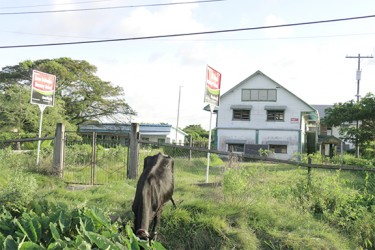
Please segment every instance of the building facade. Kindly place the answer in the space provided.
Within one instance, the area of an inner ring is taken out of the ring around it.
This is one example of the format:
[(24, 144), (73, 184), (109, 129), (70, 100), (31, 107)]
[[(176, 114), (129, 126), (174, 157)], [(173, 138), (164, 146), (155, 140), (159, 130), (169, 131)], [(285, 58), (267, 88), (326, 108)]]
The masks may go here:
[(259, 154), (259, 148), (270, 150), (271, 154), (270, 157), (282, 159), (290, 159), (296, 155), (304, 152), (311, 153), (315, 152), (316, 148), (319, 117), (317, 111), (311, 106), (260, 71), (258, 71), (253, 74), (222, 95), (220, 99), (220, 105), (217, 109), (216, 140), (216, 146), (218, 150), (229, 151), (248, 154)]
[[(185, 138), (188, 134), (181, 130), (182, 129), (177, 129), (168, 124), (140, 124), (139, 129), (140, 139), (146, 141), (162, 143), (172, 143), (180, 145), (184, 145)], [(78, 132), (83, 135), (88, 136), (92, 136), (94, 131), (102, 140), (116, 140), (123, 144), (127, 143), (129, 139), (129, 135), (131, 127), (131, 124), (109, 123), (100, 123), (96, 124), (83, 124), (79, 125)]]

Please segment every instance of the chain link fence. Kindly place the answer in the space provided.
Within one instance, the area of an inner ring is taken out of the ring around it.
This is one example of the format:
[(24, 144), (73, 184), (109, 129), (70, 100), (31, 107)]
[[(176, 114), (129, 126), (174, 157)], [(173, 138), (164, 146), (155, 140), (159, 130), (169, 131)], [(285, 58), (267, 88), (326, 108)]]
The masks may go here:
[(104, 138), (94, 133), (91, 136), (79, 137), (73, 132), (68, 131), (65, 135), (64, 168), (63, 179), (69, 183), (93, 185), (96, 184), (103, 184), (112, 182), (125, 180), (128, 155), (128, 145), (126, 141), (116, 139), (108, 136)]

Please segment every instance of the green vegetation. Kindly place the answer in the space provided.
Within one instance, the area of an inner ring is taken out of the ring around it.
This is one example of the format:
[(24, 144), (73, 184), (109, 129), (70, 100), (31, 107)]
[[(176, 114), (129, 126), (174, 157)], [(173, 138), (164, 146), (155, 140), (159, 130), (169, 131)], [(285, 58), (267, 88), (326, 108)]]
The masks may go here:
[(56, 123), (64, 123), (67, 130), (74, 131), (78, 125), (84, 122), (95, 121), (101, 117), (108, 117), (115, 118), (119, 116), (126, 117), (137, 114), (126, 102), (123, 96), (123, 89), (99, 78), (96, 74), (97, 68), (86, 61), (82, 60), (75, 60), (65, 57), (54, 59), (44, 59), (32, 61), (28, 60), (12, 66), (6, 66), (0, 70), (0, 140), (35, 137), (38, 133), (40, 112), (37, 105), (30, 105), (30, 98), (32, 71), (37, 70), (55, 75), (57, 79), (55, 94), (55, 102), (53, 108), (46, 108), (44, 113), (42, 137), (46, 136), (50, 136), (54, 134)]
[[(375, 136), (374, 132), (375, 128), (375, 95), (370, 93), (369, 93), (357, 102), (353, 100), (343, 103), (336, 103), (333, 107), (326, 110), (326, 116), (322, 122), (330, 126), (340, 126), (340, 133), (345, 141), (352, 142), (354, 145), (357, 141), (360, 147), (362, 157), (370, 158), (374, 158), (375, 148)], [(361, 125), (357, 128), (353, 125), (353, 121), (360, 121)]]
[[(205, 183), (206, 157), (194, 157), (190, 161), (185, 157), (180, 157), (175, 154), (175, 190), (174, 199), (178, 205), (176, 210), (169, 202), (165, 205), (158, 234), (158, 242), (154, 242), (153, 249), (208, 249), (375, 249), (375, 175), (368, 172), (348, 172), (319, 169), (313, 169), (309, 177), (305, 168), (282, 164), (259, 162), (222, 161), (218, 156), (213, 154), (211, 160), (216, 163), (210, 169), (209, 183)], [(79, 249), (105, 249), (109, 246), (115, 245), (122, 249), (134, 249), (128, 244), (141, 245), (130, 231), (133, 218), (131, 206), (134, 197), (136, 180), (116, 180), (108, 184), (73, 190), (60, 179), (43, 174), (28, 161), (31, 155), (14, 154), (10, 151), (1, 150), (0, 175), (0, 201), (2, 209), (0, 215), (0, 249), (5, 249), (6, 244), (15, 244), (19, 247), (33, 246), (37, 249)], [(104, 150), (101, 161), (108, 157), (110, 163), (125, 149)], [(143, 157), (156, 153), (157, 149), (145, 149), (141, 154), (140, 162), (143, 163)], [(68, 220), (70, 225), (64, 224)]]

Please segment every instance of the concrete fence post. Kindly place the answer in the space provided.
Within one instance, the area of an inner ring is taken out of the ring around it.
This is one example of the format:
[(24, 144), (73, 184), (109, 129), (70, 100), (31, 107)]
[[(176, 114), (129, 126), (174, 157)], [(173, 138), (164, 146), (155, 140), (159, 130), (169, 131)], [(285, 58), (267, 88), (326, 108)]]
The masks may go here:
[(139, 144), (138, 140), (140, 139), (139, 132), (139, 124), (137, 123), (132, 123), (129, 137), (130, 141), (129, 148), (129, 157), (127, 169), (127, 178), (130, 179), (136, 179), (138, 176), (139, 155)]
[(63, 176), (64, 160), (64, 156), (65, 136), (65, 128), (64, 124), (60, 123), (59, 122), (56, 126), (54, 143), (53, 160), (53, 164), (52, 169), (54, 174), (59, 176), (61, 179)]

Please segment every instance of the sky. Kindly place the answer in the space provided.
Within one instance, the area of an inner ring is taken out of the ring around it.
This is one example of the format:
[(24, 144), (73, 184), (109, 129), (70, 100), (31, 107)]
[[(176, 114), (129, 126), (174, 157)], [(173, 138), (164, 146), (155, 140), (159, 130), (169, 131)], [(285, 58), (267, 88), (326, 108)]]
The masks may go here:
[[(242, 31), (147, 39), (126, 40), (114, 42), (19, 48), (1, 48), (7, 46), (91, 41), (107, 39), (122, 39), (261, 27), (375, 15), (375, 1), (371, 0), (226, 0), (209, 2), (176, 0), (43, 0), (1, 0), (0, 5), (0, 69), (27, 60), (50, 59), (62, 57), (69, 57), (76, 60), (85, 60), (97, 67), (97, 74), (100, 78), (124, 89), (125, 100), (139, 114), (131, 122), (150, 123), (166, 123), (183, 128), (189, 125), (199, 125), (209, 130), (210, 113), (204, 110), (204, 92), (207, 64), (222, 74), (221, 95), (259, 70), (309, 104), (332, 104), (356, 99), (357, 89), (356, 73), (359, 60), (346, 56), (375, 56), (375, 17), (345, 21), (262, 29), (250, 29)], [(370, 92), (375, 94), (375, 59), (365, 58), (360, 60), (361, 71), (360, 97)], [(103, 8), (95, 10), (36, 13), (31, 12), (86, 9)], [(183, 2), (187, 4), (170, 4)]]

